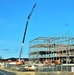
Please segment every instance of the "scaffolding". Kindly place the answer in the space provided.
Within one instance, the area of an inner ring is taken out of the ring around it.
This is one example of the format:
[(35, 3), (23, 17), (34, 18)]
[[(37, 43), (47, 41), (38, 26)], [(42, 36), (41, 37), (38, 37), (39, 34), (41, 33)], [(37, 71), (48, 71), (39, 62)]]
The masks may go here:
[(74, 38), (69, 36), (67, 37), (62, 37), (64, 36), (60, 37), (39, 37), (29, 42), (29, 60), (32, 61), (33, 61), (37, 63), (45, 63), (43, 62), (48, 63), (46, 62), (52, 63), (50, 62), (57, 64), (70, 64), (68, 63), (73, 64), (74, 64)]

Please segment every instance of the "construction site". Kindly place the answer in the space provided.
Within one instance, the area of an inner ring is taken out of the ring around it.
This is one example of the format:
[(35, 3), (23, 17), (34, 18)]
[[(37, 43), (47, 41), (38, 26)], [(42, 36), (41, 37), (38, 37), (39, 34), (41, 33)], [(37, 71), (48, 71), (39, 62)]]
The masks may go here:
[[(42, 75), (42, 70), (44, 72), (49, 72), (51, 73), (47, 75), (50, 75), (55, 75), (54, 71), (55, 72), (57, 73), (59, 70), (60, 74), (55, 74), (58, 75), (73, 75), (74, 73), (74, 38), (70, 36), (70, 33), (68, 33), (68, 36), (66, 33), (67, 36), (58, 37), (60, 36), (56, 37), (39, 37), (35, 39), (30, 41), (29, 44), (29, 61), (32, 61), (38, 64), (40, 64), (47, 65), (41, 68), (42, 69), (41, 73), (40, 71), (36, 74), (38, 75), (40, 72), (40, 75)], [(73, 74), (69, 74), (69, 72), (71, 73)], [(45, 75), (46, 75), (48, 74), (46, 73)]]
[(74, 38), (70, 37), (40, 37), (35, 39), (31, 41), (30, 40), (29, 51), (29, 58), (30, 62), (31, 60), (35, 62), (48, 63), (53, 64), (51, 63), (58, 64), (74, 64)]
[[(20, 74), (21, 75), (21, 74), (23, 72), (26, 72), (24, 73), (22, 75), (74, 75), (74, 37), (71, 36), (69, 32), (69, 31), (65, 33), (66, 34), (61, 36), (58, 34), (57, 38), (56, 36), (54, 37), (55, 36), (51, 37), (39, 37), (34, 39), (29, 42), (29, 54), (28, 52), (29, 58), (26, 60), (25, 61), (22, 57), (22, 54), (25, 40), (27, 28), (28, 27), (28, 23), (32, 14), (33, 11), (36, 5), (35, 3), (30, 13), (27, 18), (26, 25), (23, 38), (22, 40), (22, 44), (20, 50), (19, 56), (17, 60), (14, 61), (10, 60), (5, 61), (1, 61), (0, 66), (2, 66), (5, 70), (8, 69), (8, 70), (10, 69), (12, 71), (17, 71), (21, 72)], [(34, 72), (33, 73), (33, 74), (30, 73)], [(29, 71), (27, 72), (25, 71)], [(31, 71), (33, 72), (30, 72)]]

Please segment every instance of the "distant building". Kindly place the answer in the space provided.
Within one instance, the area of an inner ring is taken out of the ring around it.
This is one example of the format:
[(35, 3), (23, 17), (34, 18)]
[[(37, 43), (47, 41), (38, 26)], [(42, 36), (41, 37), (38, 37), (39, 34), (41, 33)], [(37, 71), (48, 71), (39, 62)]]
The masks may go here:
[[(12, 65), (16, 65), (16, 63), (18, 60), (18, 58), (10, 58), (6, 59), (0, 59), (0, 66), (4, 66), (8, 64)], [(28, 61), (28, 58), (23, 58), (24, 62), (24, 63)]]

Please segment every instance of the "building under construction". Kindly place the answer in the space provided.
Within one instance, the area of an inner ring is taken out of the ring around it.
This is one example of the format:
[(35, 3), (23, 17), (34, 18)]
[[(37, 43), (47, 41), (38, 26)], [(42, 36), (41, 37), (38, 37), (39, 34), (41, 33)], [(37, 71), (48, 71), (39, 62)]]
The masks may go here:
[(50, 62), (49, 63), (64, 64), (74, 64), (74, 38), (73, 38), (69, 36), (67, 37), (39, 37), (29, 42), (29, 60), (39, 63), (39, 62), (44, 63), (45, 62), (46, 63)]

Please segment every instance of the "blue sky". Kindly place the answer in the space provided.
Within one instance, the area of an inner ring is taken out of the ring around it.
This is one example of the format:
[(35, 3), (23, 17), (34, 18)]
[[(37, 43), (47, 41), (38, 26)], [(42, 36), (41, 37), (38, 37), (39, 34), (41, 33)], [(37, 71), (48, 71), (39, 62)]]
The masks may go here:
[(26, 38), (24, 46), (22, 58), (23, 56), (24, 58), (28, 57), (29, 47), (29, 41), (30, 41), (38, 37), (45, 37), (58, 36), (58, 33), (65, 35), (65, 31), (69, 31), (68, 30), (71, 32), (71, 36), (74, 37), (74, 0), (0, 0), (0, 56), (4, 57), (2, 58), (18, 57), (19, 57), (20, 47), (21, 49), (22, 40), (24, 32), (24, 30), (28, 14), (29, 14), (35, 2), (37, 4), (35, 9), (30, 19), (27, 32), (26, 34)]

